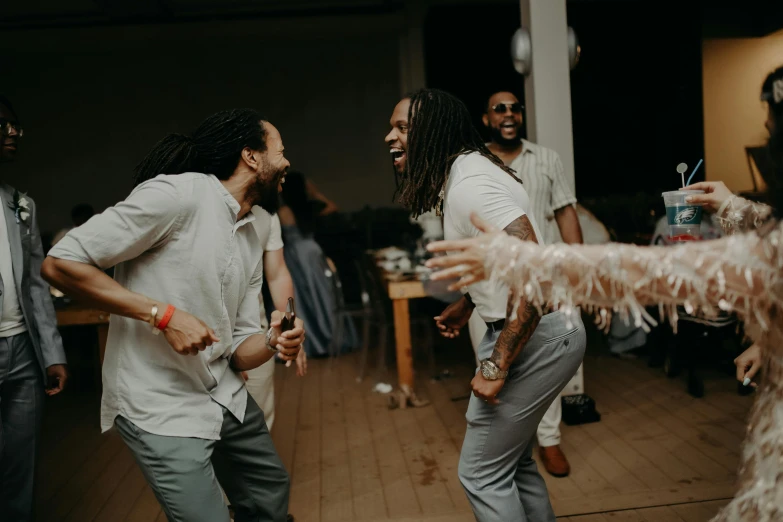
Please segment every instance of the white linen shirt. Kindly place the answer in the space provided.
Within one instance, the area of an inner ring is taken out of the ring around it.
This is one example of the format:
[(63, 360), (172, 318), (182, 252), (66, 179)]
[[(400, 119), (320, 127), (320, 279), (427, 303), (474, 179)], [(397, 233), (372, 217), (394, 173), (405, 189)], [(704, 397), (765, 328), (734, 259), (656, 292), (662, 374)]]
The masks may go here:
[(215, 176), (198, 173), (185, 173), (176, 175), (160, 175), (136, 187), (128, 198), (72, 230), (48, 253), (52, 257), (90, 264), (103, 269), (116, 266), (114, 278), (124, 287), (192, 314), (213, 329), (220, 340), (196, 356), (176, 354), (163, 335), (155, 335), (147, 322), (111, 315), (103, 372), (103, 393), (101, 409), (101, 429), (106, 432), (112, 425), (119, 414), (146, 432), (161, 435), (219, 440), (224, 407), (242, 423), (248, 397), (243, 379), (229, 367), (229, 358), (240, 344), (251, 335), (264, 333), (260, 320), (259, 295), (262, 283), (262, 245), (251, 224), (255, 217), (251, 212), (237, 222), (240, 205)]

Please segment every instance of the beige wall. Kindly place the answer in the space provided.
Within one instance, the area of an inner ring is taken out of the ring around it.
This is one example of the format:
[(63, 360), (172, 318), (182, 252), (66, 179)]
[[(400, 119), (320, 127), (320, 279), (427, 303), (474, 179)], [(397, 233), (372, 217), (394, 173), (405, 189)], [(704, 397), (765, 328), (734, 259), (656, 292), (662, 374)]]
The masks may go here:
[(383, 139), (388, 130), (388, 118), (400, 95), (399, 37), (405, 21), (401, 15), (330, 17), (167, 26), (55, 29), (4, 34), (0, 42), (1, 88), (11, 97), (27, 129), (17, 162), (0, 166), (0, 178), (33, 196), (41, 210), (41, 230), (52, 231), (69, 224), (70, 207), (86, 201), (100, 210), (127, 196), (133, 168), (156, 141), (169, 132), (188, 132), (206, 116), (223, 108), (250, 106), (258, 108), (280, 129), (292, 166), (308, 175), (321, 191), (346, 210), (390, 204), (394, 188), (392, 169)]
[(703, 41), (703, 92), (705, 139), (705, 160), (707, 179), (724, 181), (734, 192), (753, 189), (744, 147), (764, 144), (768, 136), (764, 126), (767, 114), (759, 99), (761, 86), (767, 74), (783, 64), (783, 31), (763, 38), (741, 39), (712, 39)]

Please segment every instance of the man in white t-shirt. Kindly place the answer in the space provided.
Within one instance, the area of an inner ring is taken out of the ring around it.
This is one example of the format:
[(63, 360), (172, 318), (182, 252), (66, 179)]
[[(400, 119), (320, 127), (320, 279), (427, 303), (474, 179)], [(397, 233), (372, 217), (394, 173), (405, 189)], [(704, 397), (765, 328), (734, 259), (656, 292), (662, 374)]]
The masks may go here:
[[(459, 465), (459, 475), (477, 520), (554, 522), (555, 518), (543, 480), (532, 457), (536, 429), (545, 411), (575, 373), (583, 357), (586, 340), (584, 328), (578, 319), (568, 322), (561, 312), (541, 313), (511, 293), (501, 282), (483, 281), (466, 288), (463, 298), (448, 307), (435, 321), (446, 337), (454, 336), (466, 325), (474, 307), (489, 328), (479, 348), (480, 368), (471, 383), (473, 392), (466, 417), (468, 424)], [(445, 239), (457, 239), (477, 236), (479, 232), (470, 221), (470, 213), (475, 212), (491, 223), (524, 240), (536, 241), (540, 234), (535, 222), (528, 214), (529, 200), (522, 184), (512, 171), (490, 152), (473, 126), (470, 115), (462, 102), (447, 93), (432, 89), (423, 89), (402, 100), (396, 107), (390, 121), (392, 129), (386, 137), (398, 182), (397, 199), (417, 216), (433, 208), (443, 213)]]
[[(277, 310), (286, 310), (288, 297), (294, 297), (294, 289), (292, 280), (284, 259), (283, 250), (283, 243), (280, 222), (277, 214), (272, 215), (259, 206), (254, 206), (251, 211), (256, 218), (252, 224), (261, 241), (264, 250), (263, 259), (263, 272), (273, 300)], [(246, 373), (246, 388), (263, 412), (266, 423), (271, 433), (275, 415), (275, 405), (273, 379), (274, 375), (274, 361), (270, 361)], [(302, 349), (297, 356), (297, 375), (302, 376), (306, 373), (306, 352)], [(268, 323), (264, 307), (263, 298), (259, 293), (262, 326), (268, 329)]]

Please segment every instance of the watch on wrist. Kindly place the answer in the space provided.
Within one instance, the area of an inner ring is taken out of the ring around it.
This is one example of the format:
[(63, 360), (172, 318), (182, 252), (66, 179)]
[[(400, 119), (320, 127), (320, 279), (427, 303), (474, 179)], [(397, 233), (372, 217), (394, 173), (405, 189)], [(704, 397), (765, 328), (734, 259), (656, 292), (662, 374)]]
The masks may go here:
[(265, 338), (267, 348), (273, 351), (278, 351), (278, 349), (276, 345), (272, 345), (272, 339), (274, 334), (274, 330), (270, 327), (267, 332)]
[(504, 371), (499, 368), (496, 364), (489, 359), (485, 359), (480, 362), (480, 369), (483, 377), (487, 380), (494, 381), (494, 380), (505, 379), (508, 374), (508, 370)]

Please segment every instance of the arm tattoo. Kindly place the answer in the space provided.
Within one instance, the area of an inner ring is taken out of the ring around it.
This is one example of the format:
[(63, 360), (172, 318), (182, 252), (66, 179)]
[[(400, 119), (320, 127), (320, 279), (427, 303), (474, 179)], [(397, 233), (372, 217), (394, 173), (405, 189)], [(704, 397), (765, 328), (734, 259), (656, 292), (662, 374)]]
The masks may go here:
[[(530, 338), (535, 330), (541, 318), (536, 307), (524, 300), (519, 303), (519, 307), (515, 317), (511, 317), (514, 308), (519, 298), (515, 292), (509, 292), (506, 321), (494, 348), (490, 360), (503, 369), (507, 369)], [(537, 242), (536, 234), (527, 216), (522, 216), (511, 223), (504, 230), (509, 234), (524, 240)]]

